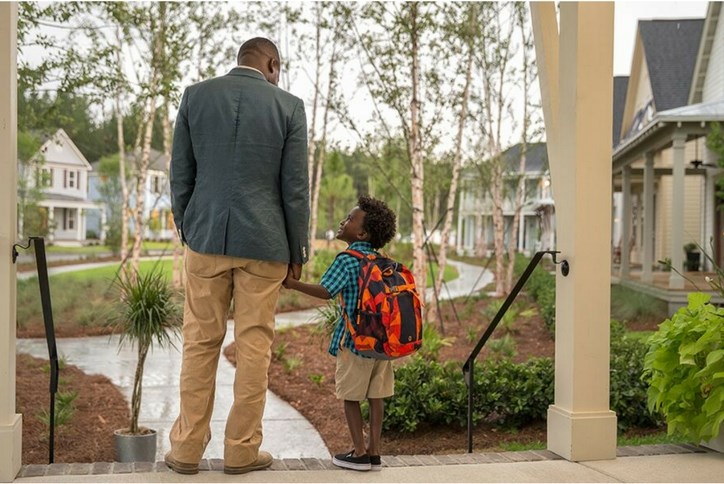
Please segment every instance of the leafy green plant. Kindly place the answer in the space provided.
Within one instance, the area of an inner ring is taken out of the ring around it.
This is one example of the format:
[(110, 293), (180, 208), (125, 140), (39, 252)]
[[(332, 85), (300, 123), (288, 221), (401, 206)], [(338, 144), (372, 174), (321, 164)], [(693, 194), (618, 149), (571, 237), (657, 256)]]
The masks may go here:
[(476, 325), (471, 325), (466, 328), (466, 338), (469, 344), (474, 344), (478, 341), (480, 328)]
[(338, 322), (342, 316), (342, 310), (340, 306), (337, 302), (331, 300), (325, 305), (317, 308), (318, 315), (312, 331), (317, 334), (327, 338), (331, 337)]
[(318, 386), (321, 386), (324, 382), (326, 377), (322, 374), (311, 374), (309, 375), (308, 376), (309, 380), (311, 381)]
[(666, 302), (630, 288), (616, 284), (611, 286), (611, 318), (622, 321), (628, 321), (645, 319), (657, 321), (663, 321), (667, 316), (668, 312)]
[[(55, 401), (55, 418), (54, 422), (56, 426), (66, 425), (71, 419), (75, 412), (75, 406), (74, 402), (78, 395), (77, 391), (70, 390), (68, 391), (61, 391), (57, 393)], [(50, 427), (50, 411), (44, 407), (37, 416), (38, 420), (46, 427)]]
[(120, 274), (114, 281), (114, 286), (119, 292), (118, 310), (113, 319), (113, 323), (120, 334), (119, 346), (129, 343), (132, 347), (136, 347), (138, 356), (134, 379), (131, 403), (131, 419), (129, 431), (132, 435), (140, 433), (138, 423), (140, 412), (144, 366), (149, 350), (155, 345), (162, 347), (173, 344), (172, 338), (178, 333), (182, 324), (181, 312), (173, 299), (173, 292), (162, 270), (158, 264), (149, 271), (144, 273), (137, 272), (124, 276)]
[[(517, 304), (513, 303), (508, 309), (499, 322), (496, 329), (499, 328), (506, 333), (514, 333), (513, 325), (518, 317), (520, 310)], [(483, 309), (483, 315), (490, 321), (492, 321), (499, 311), (504, 303), (504, 300), (500, 300), (490, 301), (492, 302)]]
[(291, 373), (302, 364), (303, 361), (302, 358), (296, 357), (289, 358), (284, 358), (282, 361), (284, 368), (287, 373)]
[(500, 338), (490, 339), (487, 343), (488, 348), (493, 359), (511, 358), (517, 354), (516, 345), (515, 340), (508, 334), (506, 334)]
[(283, 342), (285, 343), (280, 343), (276, 345), (273, 351), (273, 355), (276, 360), (282, 361), (288, 347), (288, 342)]
[(697, 442), (711, 439), (717, 436), (724, 417), (724, 308), (718, 308), (709, 303), (711, 296), (703, 293), (691, 293), (688, 297), (688, 306), (681, 309), (660, 325), (659, 330), (649, 339), (649, 350), (645, 358), (645, 369), (644, 378), (649, 382), (648, 409), (661, 411), (667, 420), (669, 435), (678, 435)]
[(419, 354), (423, 357), (432, 360), (437, 361), (441, 347), (449, 346), (454, 342), (454, 338), (446, 337), (442, 337), (435, 327), (431, 324), (425, 324), (423, 327), (423, 341), (422, 346), (419, 351)]

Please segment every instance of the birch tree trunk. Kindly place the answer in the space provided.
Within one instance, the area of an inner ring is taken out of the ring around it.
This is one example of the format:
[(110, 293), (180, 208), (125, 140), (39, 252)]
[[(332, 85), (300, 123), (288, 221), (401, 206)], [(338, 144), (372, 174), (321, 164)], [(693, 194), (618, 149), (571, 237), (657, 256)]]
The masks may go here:
[(327, 91), (327, 98), (323, 118), (322, 135), (321, 144), (316, 162), (313, 187), (312, 191), (311, 224), (311, 228), (310, 232), (313, 238), (317, 230), (318, 220), (318, 209), (323, 171), (326, 158), (327, 137), (330, 106), (335, 95), (336, 78), (337, 48), (337, 44), (335, 41), (330, 59), (330, 64)]
[[(123, 123), (124, 119), (121, 108), (120, 92), (117, 92), (115, 98), (115, 106), (117, 125), (117, 139), (119, 154), (119, 178), (121, 189), (122, 198), (121, 219), (120, 255), (124, 268), (127, 268), (128, 252), (128, 238), (130, 215), (130, 193), (126, 176), (126, 164), (125, 137)], [(116, 35), (118, 43), (118, 47), (116, 51), (116, 59), (119, 76), (123, 76), (121, 71), (122, 61), (121, 53), (123, 44), (121, 35), (120, 28), (116, 28)]]
[[(150, 161), (150, 152), (153, 128), (153, 121), (155, 117), (156, 109), (156, 100), (154, 95), (148, 99), (148, 116), (145, 125), (142, 150), (140, 159), (138, 163), (136, 175), (136, 203), (134, 209), (134, 238), (131, 259), (132, 261), (131, 266), (135, 274), (138, 270), (140, 265), (141, 249), (144, 236), (144, 231), (145, 191)], [(152, 87), (155, 87), (155, 78), (152, 82)]]
[[(458, 185), (459, 177), (462, 165), (462, 145), (464, 133), (465, 123), (468, 111), (468, 102), (472, 77), (472, 71), (475, 52), (470, 44), (466, 63), (465, 80), (460, 111), (458, 121), (458, 128), (456, 137), (451, 179), (442, 231), (442, 235), (438, 260), (439, 265), (437, 276), (435, 283), (435, 293), (440, 294), (444, 277), (444, 273), (447, 263), (447, 257), (448, 241), (451, 229), (455, 203), (458, 192)], [(475, 17), (471, 12), (470, 19), (471, 24)]]
[[(529, 107), (530, 101), (530, 89), (534, 75), (530, 61), (530, 57), (532, 46), (531, 30), (527, 24), (527, 7), (523, 5), (516, 5), (516, 18), (521, 35), (522, 57), (522, 69), (523, 81), (522, 85), (523, 97), (523, 107), (522, 126), (519, 169), (519, 178), (516, 191), (514, 216), (513, 220), (512, 233), (518, 235), (521, 220), (521, 214), (526, 195), (525, 179), (528, 145), (528, 132), (531, 124)], [(510, 292), (513, 286), (515, 251), (514, 245), (509, 245), (508, 257), (509, 263), (506, 278), (506, 292)]]
[(409, 7), (410, 11), (409, 19), (411, 64), (411, 74), (410, 133), (408, 144), (409, 157), (411, 162), (411, 188), (413, 247), (413, 272), (421, 299), (425, 302), (425, 293), (427, 277), (426, 256), (423, 245), (425, 241), (424, 226), (424, 162), (421, 150), (420, 129), (420, 103), (419, 94), (420, 80), (418, 14), (419, 3), (411, 3)]

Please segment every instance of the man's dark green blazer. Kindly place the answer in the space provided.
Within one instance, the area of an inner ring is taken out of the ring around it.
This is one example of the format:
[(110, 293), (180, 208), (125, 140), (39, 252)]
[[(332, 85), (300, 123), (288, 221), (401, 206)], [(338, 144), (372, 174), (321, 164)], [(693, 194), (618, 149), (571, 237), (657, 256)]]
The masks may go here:
[(291, 263), (305, 263), (308, 251), (309, 187), (307, 160), (307, 126), (303, 101), (266, 81), (262, 74), (254, 70), (236, 67), (227, 75), (211, 79), (188, 87), (183, 94), (175, 127), (170, 175), (173, 216), (183, 241), (195, 252)]

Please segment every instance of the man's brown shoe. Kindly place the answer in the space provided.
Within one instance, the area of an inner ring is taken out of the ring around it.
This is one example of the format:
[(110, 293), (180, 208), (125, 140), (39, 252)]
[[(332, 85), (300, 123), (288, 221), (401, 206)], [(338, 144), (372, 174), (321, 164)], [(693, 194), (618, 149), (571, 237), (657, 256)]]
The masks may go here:
[(265, 451), (260, 451), (255, 461), (245, 466), (237, 467), (228, 466), (224, 465), (224, 474), (242, 474), (257, 470), (261, 470), (270, 467), (273, 461), (271, 454)]
[(192, 464), (179, 462), (172, 458), (170, 452), (165, 455), (164, 460), (165, 464), (172, 470), (177, 473), (181, 474), (190, 475), (199, 473), (199, 468), (198, 464)]

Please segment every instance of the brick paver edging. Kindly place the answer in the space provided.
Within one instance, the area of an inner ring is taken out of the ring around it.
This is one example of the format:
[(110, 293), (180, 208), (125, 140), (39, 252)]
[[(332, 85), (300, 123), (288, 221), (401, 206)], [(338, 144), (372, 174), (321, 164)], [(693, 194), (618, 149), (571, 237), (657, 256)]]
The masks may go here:
[[(561, 460), (561, 457), (547, 450), (532, 450), (511, 452), (435, 455), (382, 456), (383, 467), (397, 467), (500, 463), (527, 462), (549, 460)], [(72, 475), (90, 475), (165, 472), (171, 472), (163, 461), (155, 462), (122, 463), (118, 462), (74, 463), (57, 463), (46, 465), (31, 464), (22, 467), (17, 477), (30, 477)], [(673, 454), (700, 453), (710, 452), (707, 449), (689, 444), (661, 444), (657, 445), (631, 446), (617, 447), (617, 457), (641, 456)], [(331, 463), (331, 459), (302, 458), (300, 459), (275, 459), (269, 470), (311, 470), (340, 469)], [(223, 459), (203, 459), (198, 467), (202, 471), (223, 471)]]

